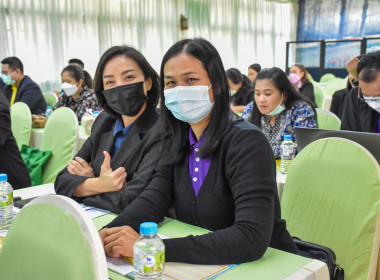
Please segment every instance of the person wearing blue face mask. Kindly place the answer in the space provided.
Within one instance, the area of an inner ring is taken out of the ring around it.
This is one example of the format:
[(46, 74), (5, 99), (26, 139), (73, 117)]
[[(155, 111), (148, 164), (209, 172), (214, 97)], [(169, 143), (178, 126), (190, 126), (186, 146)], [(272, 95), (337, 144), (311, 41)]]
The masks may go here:
[(231, 111), (229, 101), (229, 87), (221, 58), (213, 45), (204, 39), (185, 39), (174, 44), (163, 57), (160, 74), (162, 88), (161, 95), (161, 128), (163, 136), (170, 135), (162, 143), (165, 148), (151, 183), (119, 216), (99, 232), (106, 254), (112, 257), (133, 257), (133, 245), (139, 235), (136, 231), (142, 221), (161, 222), (173, 205), (175, 210), (176, 218), (183, 222), (205, 228), (213, 232), (208, 234), (163, 240), (165, 247), (165, 257), (167, 261), (204, 264), (227, 264), (253, 261), (262, 257), (269, 246), (294, 253), (296, 248), (281, 217), (275, 177), (275, 163), (270, 146), (264, 134), (256, 127), (240, 118)]
[(40, 88), (29, 76), (25, 75), (23, 71), (24, 69), (22, 62), (16, 57), (7, 57), (1, 61), (2, 65), (1, 64), (2, 79), (5, 84), (3, 87), (3, 91), (11, 107), (15, 102), (22, 102), (26, 103), (29, 107), (32, 114), (39, 115), (44, 113), (47, 105)]
[(285, 72), (278, 68), (274, 67), (264, 69), (260, 71), (255, 80), (255, 93), (254, 102), (249, 103), (246, 107), (242, 117), (262, 129), (272, 147), (273, 153), (276, 158), (280, 158), (280, 146), (285, 135), (292, 135), (293, 142), (296, 142), (295, 131), (294, 127), (317, 127), (317, 121), (315, 108), (313, 103), (306, 97), (296, 91), (290, 82)]

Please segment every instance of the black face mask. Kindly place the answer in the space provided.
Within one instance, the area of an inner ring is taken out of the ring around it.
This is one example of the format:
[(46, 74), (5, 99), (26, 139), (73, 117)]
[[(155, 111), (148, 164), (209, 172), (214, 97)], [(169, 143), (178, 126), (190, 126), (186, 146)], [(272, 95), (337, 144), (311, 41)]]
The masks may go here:
[(136, 82), (138, 83), (129, 84), (116, 87), (111, 89), (103, 90), (103, 94), (109, 108), (115, 111), (116, 113), (132, 117), (138, 114), (143, 106), (147, 99), (144, 93), (143, 86), (143, 82)]

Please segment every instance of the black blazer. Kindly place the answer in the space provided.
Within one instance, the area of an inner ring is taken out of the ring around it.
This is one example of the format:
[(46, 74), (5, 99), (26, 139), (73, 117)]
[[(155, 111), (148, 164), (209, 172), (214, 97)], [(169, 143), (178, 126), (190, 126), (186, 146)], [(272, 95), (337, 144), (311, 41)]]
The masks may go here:
[[(377, 131), (379, 119), (379, 113), (373, 109), (365, 102), (359, 100), (357, 96), (358, 96), (358, 87), (356, 87), (351, 90), (349, 94), (346, 98), (345, 106), (342, 117), (341, 122), (341, 130), (347, 130), (363, 132), (369, 132), (376, 133)], [(363, 98), (362, 92), (359, 97)]]
[(253, 261), (262, 257), (268, 246), (289, 252), (296, 253), (296, 248), (286, 228), (285, 221), (281, 219), (280, 206), (276, 183), (276, 169), (272, 150), (265, 135), (256, 126), (241, 120), (231, 126), (225, 134), (218, 149), (214, 154), (207, 175), (196, 198), (194, 194), (186, 160), (172, 166), (159, 164), (151, 183), (134, 202), (127, 207), (122, 213), (106, 227), (112, 227), (128, 225), (138, 231), (140, 223), (147, 221), (160, 222), (167, 214), (170, 207), (174, 204), (178, 220), (214, 231), (209, 234), (164, 240), (166, 257), (166, 261), (206, 264), (227, 264)]
[[(17, 87), (17, 91), (14, 103), (21, 101), (27, 104), (30, 109), (32, 114), (40, 114), (45, 113), (47, 105), (40, 88), (37, 84), (26, 75), (25, 75), (18, 88)], [(6, 85), (3, 89), (4, 93), (7, 98), (9, 103), (11, 101), (12, 93), (12, 86)]]
[(315, 107), (316, 107), (314, 91), (313, 84), (307, 80), (304, 81), (306, 82), (304, 82), (299, 90), (300, 94), (301, 93), (311, 101)]
[[(160, 151), (160, 136), (159, 123), (155, 124), (158, 118), (158, 114), (156, 109), (148, 107), (143, 114), (137, 119), (125, 138), (116, 154), (112, 159), (110, 164), (113, 171), (119, 167), (124, 167), (127, 173), (127, 182), (123, 189), (119, 191), (100, 194), (82, 198), (73, 197), (73, 194), (79, 184), (88, 179), (88, 177), (73, 175), (68, 172), (66, 168), (59, 173), (55, 182), (55, 190), (57, 194), (61, 194), (72, 198), (87, 205), (99, 207), (119, 214), (130, 202), (134, 200), (149, 183), (153, 175), (155, 167), (161, 156)], [(102, 112), (97, 118), (93, 125), (91, 136), (86, 141), (77, 155), (86, 161), (91, 163), (95, 177), (99, 177), (102, 164), (104, 160), (103, 151), (111, 152), (116, 138), (113, 135), (115, 119), (106, 112)]]
[(22, 158), (16, 142), (11, 129), (11, 121), (10, 117), (9, 104), (0, 88), (0, 173), (6, 173), (8, 176), (8, 182), (12, 185), (13, 189), (18, 189), (32, 186), (31, 185), (31, 181), (28, 170)]
[(343, 111), (345, 106), (345, 102), (346, 98), (348, 95), (346, 92), (346, 89), (342, 89), (337, 91), (333, 94), (332, 99), (330, 110), (330, 111), (336, 115), (341, 119), (343, 114)]

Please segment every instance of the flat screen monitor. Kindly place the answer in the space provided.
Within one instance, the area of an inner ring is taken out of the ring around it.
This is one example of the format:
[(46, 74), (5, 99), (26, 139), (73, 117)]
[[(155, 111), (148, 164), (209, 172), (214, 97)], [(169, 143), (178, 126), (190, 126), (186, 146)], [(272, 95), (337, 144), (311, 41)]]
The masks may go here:
[(308, 128), (296, 127), (295, 130), (297, 141), (298, 151), (300, 152), (304, 147), (313, 142), (319, 139), (331, 137), (338, 137), (347, 139), (355, 142), (361, 145), (369, 151), (376, 159), (380, 164), (380, 134), (374, 133), (357, 132), (341, 130), (329, 130), (313, 128)]

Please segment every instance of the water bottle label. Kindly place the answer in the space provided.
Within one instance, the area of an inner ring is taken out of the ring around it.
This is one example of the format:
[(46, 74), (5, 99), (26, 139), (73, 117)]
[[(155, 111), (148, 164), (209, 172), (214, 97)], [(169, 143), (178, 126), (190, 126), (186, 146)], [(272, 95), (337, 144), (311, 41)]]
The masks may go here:
[(293, 148), (292, 146), (288, 146), (284, 145), (283, 147), (282, 145), (282, 155), (286, 156), (290, 156), (294, 154), (293, 152)]
[[(159, 272), (164, 270), (165, 262), (165, 252), (160, 252), (160, 253), (153, 255), (143, 255), (142, 258), (142, 268), (141, 266), (137, 268), (140, 272), (145, 273), (150, 273)], [(139, 264), (138, 260), (135, 260), (135, 265), (137, 261), (137, 264)]]
[(8, 206), (13, 204), (13, 192), (8, 194), (2, 195), (0, 197), (0, 207)]

